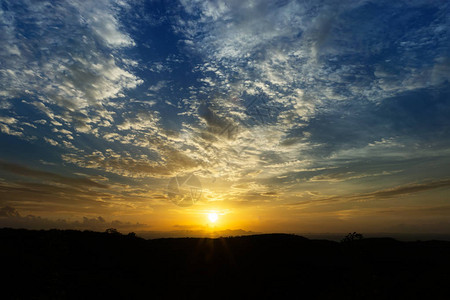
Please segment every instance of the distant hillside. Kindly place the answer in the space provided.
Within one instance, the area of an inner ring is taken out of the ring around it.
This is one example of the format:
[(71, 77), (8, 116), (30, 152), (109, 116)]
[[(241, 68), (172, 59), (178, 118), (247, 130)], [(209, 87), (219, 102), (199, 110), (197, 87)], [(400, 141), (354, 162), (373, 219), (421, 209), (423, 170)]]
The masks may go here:
[(112, 232), (108, 233), (52, 230), (46, 231), (35, 231), (11, 229), (0, 229), (0, 252), (2, 259), (2, 273), (8, 277), (2, 283), (2, 299), (59, 299), (63, 298), (84, 299), (90, 298), (141, 299), (234, 299), (383, 299), (450, 299), (450, 242), (433, 241), (423, 242), (400, 242), (393, 239), (364, 239), (346, 243), (341, 243), (324, 240), (311, 240), (300, 236), (281, 234), (273, 234), (211, 239), (201, 238), (185, 238), (148, 240)]

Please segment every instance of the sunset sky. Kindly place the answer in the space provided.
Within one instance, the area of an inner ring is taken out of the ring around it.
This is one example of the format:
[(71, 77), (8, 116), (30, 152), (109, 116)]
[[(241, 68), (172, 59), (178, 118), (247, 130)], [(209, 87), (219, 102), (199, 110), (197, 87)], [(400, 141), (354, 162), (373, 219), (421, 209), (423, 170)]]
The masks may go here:
[[(445, 0), (253, 1), (223, 1), (65, 0), (55, 1), (21, 0), (0, 0), (0, 227), (103, 229), (113, 227), (124, 232), (134, 231), (235, 230), (258, 232), (359, 232), (450, 233), (450, 2)], [(183, 187), (174, 192), (173, 184), (178, 182)]]

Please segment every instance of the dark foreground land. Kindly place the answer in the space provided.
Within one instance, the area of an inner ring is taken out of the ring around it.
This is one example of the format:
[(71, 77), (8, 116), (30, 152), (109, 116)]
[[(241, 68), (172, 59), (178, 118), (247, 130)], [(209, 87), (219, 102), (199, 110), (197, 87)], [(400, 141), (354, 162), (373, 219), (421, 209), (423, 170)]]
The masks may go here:
[(1, 273), (7, 277), (1, 281), (1, 299), (89, 299), (96, 298), (133, 299), (315, 299), (450, 299), (450, 242), (433, 241), (421, 242), (401, 242), (391, 239), (365, 239), (342, 243), (320, 240), (310, 240), (299, 236), (279, 234), (211, 239), (191, 238), (144, 240), (136, 237), (111, 233), (51, 230), (39, 231), (0, 229)]

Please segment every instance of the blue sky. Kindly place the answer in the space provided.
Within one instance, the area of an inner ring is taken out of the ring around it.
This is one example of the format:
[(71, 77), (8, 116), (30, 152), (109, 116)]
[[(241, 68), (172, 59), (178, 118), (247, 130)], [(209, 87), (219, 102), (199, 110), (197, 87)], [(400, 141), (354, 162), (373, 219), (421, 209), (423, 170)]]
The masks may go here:
[[(1, 223), (5, 226), (99, 228), (113, 224), (120, 228), (167, 230), (178, 228), (198, 229), (209, 225), (198, 216), (214, 210), (221, 215), (222, 228), (261, 231), (310, 232), (341, 232), (358, 230), (369, 232), (421, 231), (449, 233), (450, 139), (450, 4), (446, 1), (184, 1), (101, 0), (97, 1), (1, 1), (0, 15), (0, 182)], [(187, 209), (174, 205), (167, 193), (168, 181), (192, 174), (202, 183), (202, 199)]]

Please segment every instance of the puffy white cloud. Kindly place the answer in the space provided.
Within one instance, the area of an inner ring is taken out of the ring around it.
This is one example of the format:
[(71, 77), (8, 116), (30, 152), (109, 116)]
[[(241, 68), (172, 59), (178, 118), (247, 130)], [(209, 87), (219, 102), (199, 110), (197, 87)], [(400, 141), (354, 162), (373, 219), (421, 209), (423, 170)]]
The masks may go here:
[(24, 130), (18, 126), (18, 122), (19, 123), (17, 119), (13, 117), (0, 117), (0, 132), (9, 135), (21, 137), (24, 135), (22, 131)]
[[(56, 3), (41, 1), (24, 1), (20, 3), (6, 2), (4, 7), (14, 7), (14, 9), (1, 9), (0, 14), (0, 21), (3, 25), (2, 41), (9, 46), (0, 50), (0, 58), (4, 63), (0, 69), (0, 77), (4, 98), (21, 96), (27, 91), (40, 99), (32, 104), (52, 118), (53, 116), (44, 103), (51, 103), (70, 111), (101, 105), (107, 99), (118, 96), (124, 90), (134, 88), (143, 82), (129, 71), (129, 64), (124, 63), (120, 56), (121, 48), (134, 45), (133, 40), (121, 29), (117, 16), (118, 2), (104, 0), (91, 2), (79, 1), (63, 1)], [(30, 23), (26, 20), (29, 14), (34, 15)]]
[(54, 140), (50, 138), (44, 137), (44, 139), (45, 141), (53, 146), (58, 146), (58, 142), (57, 142)]
[(158, 131), (158, 124), (159, 118), (156, 113), (152, 112), (148, 112), (140, 111), (124, 118), (124, 121), (120, 124), (117, 125), (117, 128), (122, 131), (123, 130), (131, 130), (129, 129), (138, 130), (149, 130), (154, 132)]
[(23, 136), (23, 132), (18, 131), (13, 129), (11, 129), (11, 127), (5, 124), (1, 123), (0, 124), (0, 131), (3, 133), (14, 136)]
[(0, 117), (0, 123), (9, 124), (13, 124), (17, 123), (17, 119), (16, 119), (12, 117)]

